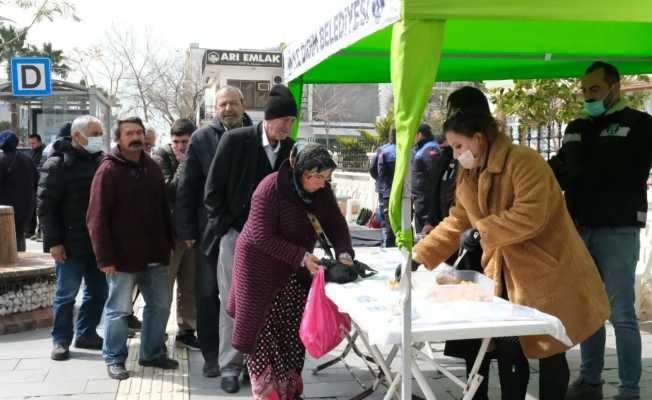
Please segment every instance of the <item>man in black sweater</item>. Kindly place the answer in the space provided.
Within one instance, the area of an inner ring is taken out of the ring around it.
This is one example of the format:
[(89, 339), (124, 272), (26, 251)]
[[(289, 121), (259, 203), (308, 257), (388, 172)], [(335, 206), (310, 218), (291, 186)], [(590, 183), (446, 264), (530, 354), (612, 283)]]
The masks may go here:
[(282, 162), (288, 158), (293, 142), (288, 136), (297, 116), (297, 106), (289, 90), (284, 85), (276, 85), (271, 89), (265, 109), (265, 120), (257, 125), (234, 130), (224, 135), (220, 141), (217, 151), (210, 168), (205, 189), (205, 204), (208, 210), (209, 220), (202, 243), (202, 250), (206, 253), (219, 252), (217, 267), (220, 298), (220, 344), (221, 388), (228, 393), (236, 393), (239, 389), (238, 378), (243, 366), (243, 356), (232, 346), (233, 320), (225, 313), (225, 307), (231, 285), (234, 252), (236, 240), (247, 219), (252, 195), (258, 184), (268, 174), (278, 170)]
[[(635, 272), (640, 247), (639, 230), (645, 226), (647, 215), (646, 183), (652, 162), (652, 116), (628, 107), (620, 95), (620, 76), (615, 66), (602, 62), (596, 62), (589, 67), (582, 79), (582, 90), (585, 101), (583, 114), (567, 126), (562, 147), (550, 163), (565, 194), (569, 211), (602, 276), (611, 306), (611, 322), (614, 327), (617, 346), (620, 385), (617, 400), (639, 399), (639, 384), (641, 373), (641, 339), (634, 305), (635, 293)], [(603, 398), (601, 375), (604, 363), (606, 333), (604, 326), (581, 345), (582, 364), (579, 378), (569, 388), (567, 399), (588, 400)]]
[[(174, 217), (177, 239), (183, 241), (189, 248), (198, 246), (207, 223), (207, 214), (204, 205), (204, 188), (209, 169), (221, 137), (229, 130), (252, 125), (251, 119), (245, 112), (242, 94), (238, 88), (226, 86), (219, 89), (216, 94), (215, 119), (209, 122), (207, 126), (199, 129), (192, 134), (184, 162), (179, 167)], [(196, 275), (196, 290), (195, 294), (197, 317), (197, 336), (204, 360), (203, 373), (205, 377), (215, 377), (219, 375), (218, 356), (219, 331), (218, 326), (220, 303), (216, 274), (217, 256), (217, 249), (207, 252), (199, 252), (198, 269)]]

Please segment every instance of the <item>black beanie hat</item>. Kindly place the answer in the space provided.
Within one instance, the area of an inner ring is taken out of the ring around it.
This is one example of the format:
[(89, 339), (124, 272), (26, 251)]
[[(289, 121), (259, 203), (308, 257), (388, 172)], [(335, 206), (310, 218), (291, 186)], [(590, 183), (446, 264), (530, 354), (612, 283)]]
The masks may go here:
[(73, 125), (69, 122), (67, 122), (60, 128), (59, 132), (56, 137), (59, 138), (67, 137), (71, 137), (71, 125)]
[(279, 84), (272, 87), (269, 93), (264, 113), (264, 119), (268, 120), (290, 116), (297, 117), (297, 107), (293, 96), (287, 87)]

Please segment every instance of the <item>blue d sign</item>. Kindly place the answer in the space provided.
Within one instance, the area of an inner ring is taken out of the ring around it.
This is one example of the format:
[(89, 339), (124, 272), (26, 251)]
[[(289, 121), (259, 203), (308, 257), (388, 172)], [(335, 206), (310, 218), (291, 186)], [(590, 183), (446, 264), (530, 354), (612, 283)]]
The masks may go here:
[(27, 57), (17, 57), (11, 59), (12, 94), (15, 96), (50, 96), (52, 91), (51, 84), (51, 63), (49, 58)]

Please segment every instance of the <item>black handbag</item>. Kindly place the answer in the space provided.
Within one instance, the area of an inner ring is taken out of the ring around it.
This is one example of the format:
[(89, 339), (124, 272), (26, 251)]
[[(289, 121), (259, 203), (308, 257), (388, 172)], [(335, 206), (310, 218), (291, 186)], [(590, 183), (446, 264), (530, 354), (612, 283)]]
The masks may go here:
[(325, 268), (325, 278), (326, 282), (331, 282), (343, 284), (352, 282), (360, 278), (366, 278), (374, 275), (379, 272), (365, 264), (356, 260), (353, 261), (353, 265), (349, 266), (337, 260), (334, 256), (329, 242), (318, 220), (314, 214), (308, 212), (308, 217), (317, 235), (320, 244), (328, 257), (322, 258), (319, 263)]

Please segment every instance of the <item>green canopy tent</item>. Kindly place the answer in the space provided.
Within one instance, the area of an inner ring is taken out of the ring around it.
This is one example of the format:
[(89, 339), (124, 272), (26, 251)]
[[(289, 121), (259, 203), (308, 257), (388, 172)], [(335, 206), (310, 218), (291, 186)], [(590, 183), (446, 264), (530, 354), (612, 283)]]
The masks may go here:
[[(389, 0), (352, 0), (348, 5), (326, 20), (310, 35), (289, 45), (284, 51), (285, 79), (299, 103), (303, 84), (391, 82), (395, 100), (394, 110), (397, 133), (397, 162), (390, 204), (390, 220), (400, 246), (409, 251), (413, 243), (409, 225), (410, 207), (406, 179), (414, 136), (435, 81), (553, 78), (580, 76), (592, 61), (603, 60), (616, 65), (623, 74), (652, 73), (652, 0)], [(404, 349), (409, 349), (410, 298), (409, 289), (403, 291), (404, 319)], [(410, 398), (409, 371), (409, 357), (403, 357), (403, 398)], [(404, 268), (405, 281), (409, 282), (409, 268)]]

